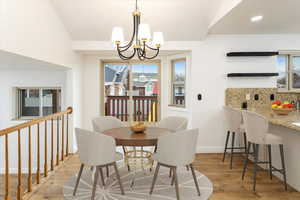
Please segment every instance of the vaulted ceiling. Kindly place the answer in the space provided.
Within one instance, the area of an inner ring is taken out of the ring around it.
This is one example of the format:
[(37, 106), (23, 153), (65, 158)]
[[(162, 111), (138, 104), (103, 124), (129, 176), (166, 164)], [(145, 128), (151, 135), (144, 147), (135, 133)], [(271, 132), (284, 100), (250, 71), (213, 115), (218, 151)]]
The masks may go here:
[[(235, 0), (139, 0), (138, 4), (142, 13), (142, 22), (150, 24), (152, 31), (163, 31), (167, 41), (174, 40), (182, 41), (187, 40), (201, 40), (206, 36), (209, 26), (219, 10), (223, 2), (229, 2)], [(111, 31), (114, 26), (122, 26), (124, 29), (126, 38), (129, 38), (132, 30), (132, 12), (134, 9), (135, 0), (52, 0), (53, 3), (60, 17), (74, 40), (100, 40), (105, 41), (110, 40), (111, 35)]]
[[(153, 31), (163, 31), (166, 41), (186, 41), (203, 40), (208, 33), (213, 34), (269, 34), (292, 33), (300, 33), (300, 26), (299, 22), (300, 16), (300, 0), (138, 0), (138, 4), (142, 14), (142, 23), (148, 23)], [(111, 31), (114, 26), (120, 26), (124, 28), (125, 34), (125, 39), (129, 40), (132, 30), (132, 12), (134, 9), (135, 0), (51, 0), (59, 16), (70, 33), (73, 40), (106, 41), (110, 40), (111, 35)], [(256, 15), (264, 15), (263, 20), (255, 23), (251, 22), (250, 18)]]
[[(211, 27), (209, 32), (213, 34), (300, 34), (300, 14), (299, 10), (300, 6), (300, 0), (244, 0), (229, 12), (221, 19)], [(257, 22), (251, 22), (251, 17), (255, 16), (262, 15), (263, 19)]]

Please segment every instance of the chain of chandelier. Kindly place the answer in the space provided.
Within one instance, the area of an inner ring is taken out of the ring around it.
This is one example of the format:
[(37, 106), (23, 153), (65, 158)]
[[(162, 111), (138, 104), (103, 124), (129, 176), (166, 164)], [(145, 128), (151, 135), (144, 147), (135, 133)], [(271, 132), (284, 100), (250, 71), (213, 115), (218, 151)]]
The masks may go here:
[(124, 60), (129, 60), (134, 58), (136, 54), (139, 60), (152, 59), (156, 58), (159, 54), (160, 48), (164, 41), (162, 32), (154, 32), (152, 39), (149, 25), (140, 23), (141, 21), (141, 13), (138, 8), (137, 4), (137, 0), (136, 0), (135, 5), (135, 10), (133, 13), (133, 31), (132, 36), (130, 40), (127, 44), (124, 41), (124, 35), (122, 27), (114, 27), (112, 33), (112, 41), (117, 50), (119, 57)]

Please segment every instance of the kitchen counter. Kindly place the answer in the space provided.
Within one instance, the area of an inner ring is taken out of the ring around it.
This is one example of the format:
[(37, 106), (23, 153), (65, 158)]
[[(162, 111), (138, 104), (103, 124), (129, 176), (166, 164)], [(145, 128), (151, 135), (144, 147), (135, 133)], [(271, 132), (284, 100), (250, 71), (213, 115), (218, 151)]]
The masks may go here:
[[(271, 109), (265, 109), (249, 108), (248, 111), (256, 112), (257, 113), (267, 118), (270, 124), (277, 125), (292, 129), (299, 131), (299, 135), (300, 133), (300, 112), (298, 111), (293, 111), (291, 112), (287, 115), (278, 115), (274, 113)], [(242, 110), (241, 108), (238, 109)]]

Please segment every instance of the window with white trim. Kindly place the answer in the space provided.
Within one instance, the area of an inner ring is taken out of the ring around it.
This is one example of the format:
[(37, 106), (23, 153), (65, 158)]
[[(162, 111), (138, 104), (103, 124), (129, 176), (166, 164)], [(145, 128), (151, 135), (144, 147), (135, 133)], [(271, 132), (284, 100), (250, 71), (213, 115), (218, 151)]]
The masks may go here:
[(17, 103), (17, 118), (20, 119), (30, 119), (32, 118), (46, 116), (51, 114), (56, 113), (61, 111), (61, 88), (16, 88)]
[(277, 70), (279, 74), (277, 78), (277, 88), (284, 91), (300, 91), (300, 54), (281, 54), (277, 56)]
[(185, 107), (186, 91), (185, 92), (186, 78), (186, 59), (184, 58), (180, 59), (176, 59), (171, 61), (171, 105), (182, 107)]

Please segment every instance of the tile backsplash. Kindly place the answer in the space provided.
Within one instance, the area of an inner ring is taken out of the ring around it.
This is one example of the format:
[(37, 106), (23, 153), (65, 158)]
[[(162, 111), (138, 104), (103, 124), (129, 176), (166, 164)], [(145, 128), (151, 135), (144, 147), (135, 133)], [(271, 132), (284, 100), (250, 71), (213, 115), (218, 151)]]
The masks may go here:
[[(241, 108), (242, 103), (246, 101), (249, 108), (255, 108), (266, 109), (270, 108), (271, 105), (273, 101), (278, 100), (283, 101), (287, 100), (291, 102), (293, 101), (295, 102), (300, 99), (300, 94), (294, 93), (279, 93), (277, 92), (277, 88), (228, 88), (227, 90), (226, 88), (225, 100), (225, 104), (228, 105), (239, 108)], [(251, 98), (248, 101), (246, 98), (246, 96)], [(273, 96), (274, 100), (272, 98)]]

